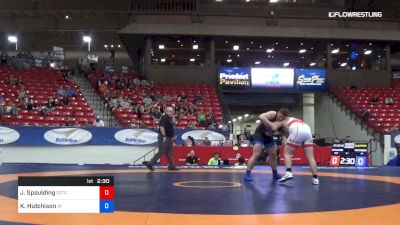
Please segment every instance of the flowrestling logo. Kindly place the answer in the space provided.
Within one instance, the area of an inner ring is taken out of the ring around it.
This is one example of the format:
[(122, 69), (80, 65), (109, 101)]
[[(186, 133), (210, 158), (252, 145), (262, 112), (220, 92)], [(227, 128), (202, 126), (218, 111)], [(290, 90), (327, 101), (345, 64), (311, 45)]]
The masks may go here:
[(382, 12), (328, 12), (328, 17), (331, 18), (382, 18), (383, 16)]
[(20, 136), (20, 135), (16, 130), (6, 127), (4, 127), (0, 126), (0, 145), (9, 144), (14, 142), (18, 140)]
[(198, 141), (202, 141), (203, 140), (207, 137), (212, 143), (212, 145), (216, 145), (220, 143), (221, 141), (225, 141), (225, 136), (219, 133), (213, 131), (205, 130), (194, 130), (182, 134), (181, 138), (183, 139), (181, 140), (186, 140), (188, 136), (190, 136), (194, 138), (194, 140)]
[(118, 141), (122, 143), (133, 145), (146, 145), (156, 143), (158, 140), (158, 133), (149, 130), (143, 129), (125, 129), (115, 133), (114, 138)]
[(53, 129), (49, 131), (47, 131), (44, 135), (44, 137), (48, 142), (59, 145), (75, 145), (85, 143), (92, 139), (92, 135), (90, 132), (83, 129), (77, 128), (60, 128), (58, 129)]

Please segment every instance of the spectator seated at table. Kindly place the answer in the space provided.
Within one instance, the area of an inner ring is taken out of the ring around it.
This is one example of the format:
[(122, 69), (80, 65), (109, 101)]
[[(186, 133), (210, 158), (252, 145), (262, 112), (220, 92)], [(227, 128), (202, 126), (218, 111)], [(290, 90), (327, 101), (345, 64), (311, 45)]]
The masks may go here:
[(191, 150), (187, 158), (186, 159), (186, 165), (199, 165), (199, 160), (197, 156), (195, 155), (195, 151), (193, 150)]
[(190, 147), (195, 146), (195, 141), (193, 137), (192, 136), (188, 136), (184, 143), (184, 146), (189, 146)]
[(219, 161), (222, 159), (220, 158), (221, 154), (219, 153), (215, 153), (213, 157), (209, 159), (207, 166), (208, 165), (216, 166), (219, 165)]
[(239, 157), (238, 160), (238, 162), (233, 165), (237, 166), (246, 166), (245, 161), (246, 160), (242, 157)]

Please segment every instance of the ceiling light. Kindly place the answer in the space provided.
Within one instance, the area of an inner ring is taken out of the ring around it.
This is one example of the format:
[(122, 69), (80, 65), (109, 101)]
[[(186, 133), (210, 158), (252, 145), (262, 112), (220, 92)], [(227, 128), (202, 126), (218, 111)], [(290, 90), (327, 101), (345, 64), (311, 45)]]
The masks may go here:
[(317, 64), (315, 62), (311, 62), (310, 65), (311, 66), (315, 66)]
[(234, 122), (235, 122), (238, 120), (236, 119), (231, 120)]
[(352, 70), (356, 70), (356, 66), (354, 66), (353, 65)]
[(330, 52), (333, 54), (337, 54), (339, 52), (339, 48), (335, 49), (334, 49)]
[(89, 43), (91, 42), (91, 37), (89, 36), (83, 36), (83, 41)]
[(160, 58), (162, 59), (159, 61), (164, 62), (167, 60), (165, 58)]
[(232, 62), (232, 59), (228, 59), (226, 60), (228, 63)]
[(290, 47), (286, 46), (286, 50), (287, 49)]
[(275, 45), (278, 45), (278, 42), (276, 42)]
[(268, 53), (270, 53), (274, 51), (274, 48), (269, 48), (265, 51)]
[(301, 54), (306, 52), (308, 50), (304, 49), (300, 49), (299, 52)]
[(291, 64), (288, 62), (286, 62), (282, 65), (285, 67), (289, 66)]
[(372, 50), (367, 50), (363, 53), (366, 55), (370, 55), (372, 52)]
[(250, 114), (245, 114), (244, 116), (246, 119), (249, 115)]
[(238, 49), (239, 51), (239, 46), (238, 45), (234, 45), (233, 48), (233, 50), (237, 51)]
[(228, 42), (229, 41), (225, 41), (226, 45)]
[(228, 121), (228, 124), (232, 123), (232, 121)]
[(122, 45), (118, 45), (118, 48), (122, 47), (120, 46)]
[(198, 49), (199, 46), (196, 44), (197, 45), (193, 45), (193, 49)]
[(195, 58), (191, 58), (190, 61), (190, 62), (194, 62), (195, 60)]
[(196, 40), (193, 40), (193, 43), (196, 43)]
[(107, 46), (109, 45), (104, 45), (105, 48), (109, 47)]
[(343, 67), (347, 66), (347, 62), (344, 62), (339, 65), (342, 67)]
[(247, 48), (247, 51), (249, 51), (249, 48)]
[(16, 36), (8, 36), (8, 41), (12, 43), (16, 43), (18, 39), (17, 38)]
[(214, 0), (217, 2), (222, 2), (224, 0)]
[(261, 50), (262, 46), (262, 45), (260, 45), (259, 47)]
[(260, 64), (260, 61), (256, 61), (255, 64), (258, 65)]
[(244, 117), (240, 116), (239, 115), (238, 120), (240, 120)]
[(260, 120), (256, 120), (255, 123), (260, 123)]
[(159, 47), (158, 45), (159, 49), (164, 49), (166, 47), (163, 45), (159, 45)]
[(240, 57), (239, 53), (237, 56), (238, 57)]
[(69, 19), (69, 15), (65, 15), (65, 19)]
[(179, 43), (182, 41), (178, 40), (176, 41)]
[(369, 45), (371, 46), (372, 44), (370, 41)]
[(115, 45), (110, 45), (111, 48), (115, 47), (113, 46)]

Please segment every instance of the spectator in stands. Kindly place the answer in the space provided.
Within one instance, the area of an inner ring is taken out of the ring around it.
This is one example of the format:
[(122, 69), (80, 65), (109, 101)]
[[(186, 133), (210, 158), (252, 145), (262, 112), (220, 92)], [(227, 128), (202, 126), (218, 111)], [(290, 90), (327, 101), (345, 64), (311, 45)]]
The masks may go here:
[(177, 102), (184, 102), (185, 104), (187, 97), (184, 91), (179, 95), (177, 97)]
[(177, 114), (180, 115), (185, 115), (187, 111), (187, 107), (182, 103), (177, 107)]
[(203, 110), (200, 110), (200, 111), (197, 116), (197, 118), (199, 126), (203, 127), (207, 127), (206, 119), (206, 115), (204, 114)]
[(118, 99), (119, 103), (119, 106), (124, 109), (131, 109), (131, 105), (128, 98), (126, 96), (124, 97), (120, 96), (119, 101)]
[(65, 125), (67, 127), (71, 126), (72, 124), (69, 116), (66, 116)]
[(391, 131), (393, 132), (394, 131), (400, 131), (399, 125), (397, 124), (395, 124)]
[(114, 110), (114, 109), (118, 108), (119, 105), (118, 102), (117, 98), (114, 96), (112, 96), (110, 100), (108, 102), (108, 106), (110, 110)]
[(49, 109), (48, 104), (44, 104), (46, 105), (42, 105), (42, 106), (39, 110), (42, 116), (47, 116), (52, 110), (52, 108), (50, 108)]
[(127, 86), (127, 85), (122, 79), (118, 79), (120, 80), (117, 80), (117, 88), (118, 90), (122, 90), (126, 88)]
[(3, 101), (4, 99), (4, 95), (3, 97), (2, 93), (0, 93), (0, 101)]
[(69, 105), (69, 99), (67, 95), (64, 95), (62, 101), (62, 105), (66, 106)]
[(203, 145), (206, 146), (211, 146), (211, 141), (207, 138), (209, 137), (205, 137), (203, 141)]
[(152, 104), (153, 102), (154, 101), (150, 98), (151, 97), (147, 95), (147, 96), (143, 98), (143, 103), (148, 106)]
[(239, 136), (238, 143), (239, 146), (245, 147), (249, 146), (249, 142), (246, 138), (244, 134), (240, 134)]
[(65, 89), (64, 91), (63, 86), (60, 86), (57, 90), (56, 92), (57, 96), (62, 96), (62, 98), (65, 94), (66, 96)]
[(150, 114), (152, 116), (153, 120), (156, 120), (158, 122), (160, 119), (162, 115), (160, 111), (160, 108), (156, 105), (155, 105), (152, 110)]
[(195, 95), (193, 101), (194, 105), (195, 104), (203, 100), (203, 98), (199, 90)]
[(188, 129), (196, 129), (196, 125), (194, 123), (190, 123), (188, 126)]
[(147, 97), (148, 95), (148, 94), (145, 89), (142, 89), (142, 90), (140, 94), (142, 97), (143, 98)]
[(374, 95), (371, 99), (370, 102), (372, 105), (379, 104), (379, 100), (378, 95)]
[(18, 100), (17, 107), (18, 109), (25, 110), (27, 109), (28, 102), (28, 98), (25, 98)]
[(26, 97), (26, 92), (24, 87), (22, 86), (18, 92), (18, 98), (16, 98), (20, 101), (23, 101)]
[(33, 100), (32, 98), (29, 98), (27, 104), (27, 110), (36, 110), (37, 106), (37, 105)]
[(150, 81), (150, 85), (149, 86), (150, 90), (154, 90), (155, 89), (155, 85), (154, 81)]
[(146, 124), (141, 120), (138, 121), (138, 126), (140, 129), (144, 129), (147, 128)]
[(65, 90), (65, 94), (70, 97), (74, 97), (76, 95), (76, 91), (69, 86), (67, 86)]
[(394, 104), (393, 100), (391, 96), (390, 96), (386, 98), (385, 99), (385, 104), (388, 105), (393, 105)]
[(138, 127), (138, 124), (132, 121), (128, 121), (128, 128), (135, 129), (139, 128)]
[(7, 81), (7, 83), (11, 85), (15, 85), (16, 84), (16, 80), (14, 76), (12, 75), (14, 74), (9, 74)]
[(368, 108), (364, 110), (361, 116), (362, 121), (364, 122), (368, 122), (368, 121), (370, 117), (370, 108), (369, 110)]
[(193, 150), (191, 150), (186, 159), (186, 165), (197, 165), (199, 164), (199, 160), (197, 156), (195, 155), (195, 151)]
[(142, 81), (141, 79), (140, 85), (143, 87), (149, 87), (150, 85), (149, 81), (145, 79), (143, 79)]
[(161, 91), (156, 91), (155, 95), (154, 96), (154, 100), (157, 101), (162, 101), (162, 96), (160, 92)]
[(74, 127), (81, 127), (81, 126), (78, 120), (75, 120), (74, 125)]
[(16, 80), (15, 84), (18, 85), (22, 86), (24, 83), (22, 79), (20, 79), (22, 78), (18, 76), (16, 79)]
[(172, 98), (169, 94), (165, 94), (163, 97), (163, 101), (165, 102), (169, 102), (173, 99)]
[(108, 88), (108, 82), (106, 81), (103, 82), (99, 81), (98, 86), (99, 91), (101, 92), (105, 92)]
[(0, 99), (0, 115), (1, 115), (5, 114), (6, 108), (5, 110), (6, 104), (6, 102), (5, 104), (4, 99)]
[(51, 102), (52, 108), (53, 108), (59, 105), (58, 99), (56, 98), (52, 98)]
[(15, 102), (9, 101), (7, 103), (6, 101), (5, 108), (5, 114), (10, 115), (16, 115), (18, 114), (18, 110), (14, 103)]
[(192, 136), (188, 136), (184, 143), (185, 146), (189, 146), (190, 147), (195, 146), (195, 141), (193, 137)]
[(133, 81), (133, 82), (135, 86), (140, 86), (141, 84), (140, 80), (137, 78), (136, 77)]
[(213, 157), (209, 159), (208, 164), (208, 165), (212, 165), (215, 166), (219, 164), (220, 159), (221, 160), (220, 156), (221, 158), (221, 154), (219, 153), (215, 153)]
[(238, 160), (238, 162), (233, 165), (237, 166), (246, 166), (245, 161), (246, 160), (242, 157), (239, 157)]
[(253, 136), (250, 132), (250, 131), (249, 127), (245, 127), (243, 135), (245, 136), (245, 139), (250, 141), (250, 143), (253, 139)]
[(189, 113), (193, 115), (197, 112), (197, 108), (196, 107), (194, 104), (191, 104), (188, 110)]
[(104, 123), (99, 116), (96, 116), (96, 118), (93, 124), (94, 127), (103, 127), (106, 125)]

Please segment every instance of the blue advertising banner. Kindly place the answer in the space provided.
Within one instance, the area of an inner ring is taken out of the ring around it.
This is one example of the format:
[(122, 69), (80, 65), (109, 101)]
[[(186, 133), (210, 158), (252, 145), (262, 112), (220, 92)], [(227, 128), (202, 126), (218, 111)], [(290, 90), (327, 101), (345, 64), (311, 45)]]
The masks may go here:
[(251, 74), (251, 70), (250, 68), (238, 67), (219, 67), (219, 83), (221, 87), (250, 87)]
[(315, 92), (322, 92), (327, 90), (327, 79), (326, 70), (322, 69), (295, 69), (295, 73), (296, 89), (300, 91)]
[[(158, 135), (157, 131), (146, 129), (103, 128), (91, 127), (80, 128), (66, 127), (62, 128), (46, 127), (34, 127), (12, 126), (0, 126), (0, 145), (42, 146), (63, 146), (86, 145), (132, 145), (136, 146), (153, 145), (158, 145)], [(196, 140), (203, 140), (206, 136), (216, 144), (225, 140), (225, 136), (229, 135), (229, 132), (225, 132), (206, 130), (195, 130), (177, 129), (176, 134), (177, 138), (176, 143), (178, 145), (182, 145), (187, 136), (191, 136)]]

